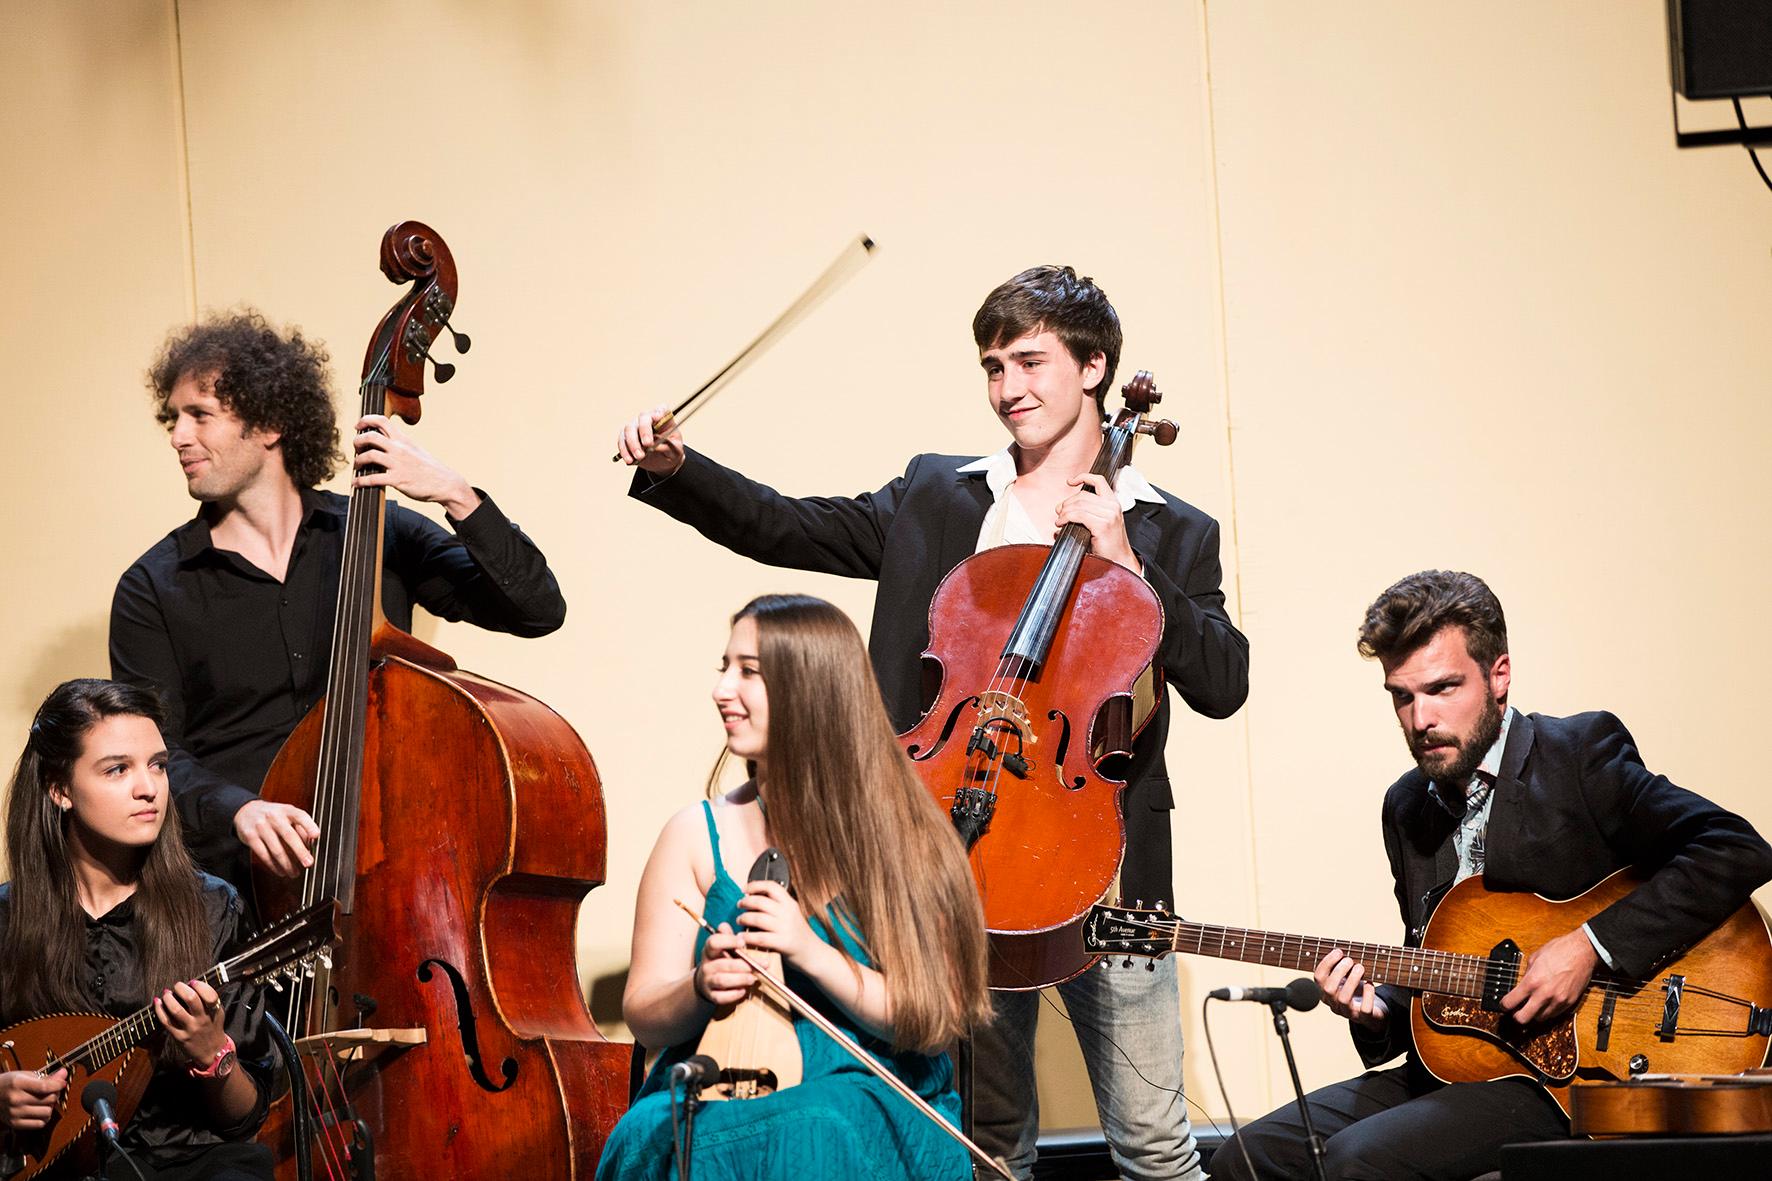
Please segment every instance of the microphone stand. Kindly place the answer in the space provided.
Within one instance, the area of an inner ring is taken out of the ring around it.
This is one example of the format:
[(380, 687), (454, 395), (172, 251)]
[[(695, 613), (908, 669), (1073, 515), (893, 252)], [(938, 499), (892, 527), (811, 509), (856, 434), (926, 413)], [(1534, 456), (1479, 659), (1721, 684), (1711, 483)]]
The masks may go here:
[(1273, 1024), (1282, 1044), (1296, 1098), (1311, 1159), (1313, 1174), (1317, 1181), (1327, 1181), (1325, 1165), (1323, 1143), (1316, 1134), (1308, 1106), (1306, 1102), (1292, 1047), (1289, 1038), (1289, 1022), (1286, 1015), (1287, 1003), (1286, 999), (1277, 999), (1269, 1003), (1273, 1013)]

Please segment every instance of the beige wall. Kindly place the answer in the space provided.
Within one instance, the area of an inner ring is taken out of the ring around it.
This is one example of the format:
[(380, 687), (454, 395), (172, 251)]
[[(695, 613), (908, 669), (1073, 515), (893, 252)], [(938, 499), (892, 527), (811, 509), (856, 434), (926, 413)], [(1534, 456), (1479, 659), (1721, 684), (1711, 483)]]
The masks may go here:
[[(462, 271), (459, 323), (477, 342), (455, 382), (429, 394), (421, 440), (491, 491), (549, 552), (573, 608), (561, 634), (533, 644), (432, 622), (419, 628), (469, 666), (548, 700), (578, 727), (601, 764), (613, 833), (609, 881), (586, 908), (580, 959), (593, 976), (623, 965), (634, 883), (652, 834), (668, 812), (695, 797), (720, 739), (704, 697), (729, 611), (764, 589), (810, 589), (867, 618), (872, 586), (762, 569), (629, 502), (606, 454), (618, 419), (696, 387), (861, 229), (882, 243), (879, 259), (692, 424), (695, 444), (790, 492), (856, 491), (886, 482), (915, 450), (995, 448), (966, 325), (988, 287), (1033, 261), (1069, 260), (1103, 281), (1127, 323), (1126, 369), (1153, 368), (1184, 442), (1139, 458), (1151, 477), (1224, 521), (1227, 594), (1254, 648), (1252, 699), (1231, 723), (1182, 718), (1173, 734), (1180, 904), (1194, 918), (1387, 940), (1397, 931), (1375, 823), (1379, 794), (1404, 764), (1373, 670), (1354, 657), (1349, 637), (1363, 605), (1393, 577), (1432, 564), (1488, 575), (1513, 615), (1518, 704), (1552, 713), (1607, 707), (1629, 720), (1651, 765), (1772, 827), (1750, 742), (1769, 702), (1757, 673), (1772, 654), (1754, 608), (1768, 581), (1768, 409), (1759, 340), (1771, 309), (1762, 190), (1738, 152), (1676, 153), (1669, 128), (1662, 5), (1630, 3), (952, 5), (437, 3), (231, 4), (210, 0), (1, 6), (0, 356), (10, 377), (13, 428), (0, 443), (10, 495), (0, 734), (20, 735), (39, 696), (61, 677), (104, 671), (104, 624), (116, 572), (191, 511), (139, 387), (162, 333), (192, 310), (249, 302), (330, 342), (347, 393), (369, 328), (396, 293), (374, 269), (381, 230), (415, 216), (446, 235)], [(1219, 1010), (1214, 1026), (1239, 1113), (1266, 1110), (1283, 1086), (1260, 1012)], [(1057, 1037), (1044, 1057), (1047, 1123), (1087, 1122), (1086, 1084)], [(1336, 1020), (1296, 1022), (1307, 1082), (1330, 1081), (1356, 1066)], [(1194, 1050), (1203, 991), (1260, 975), (1241, 965), (1185, 960), (1183, 1004)], [(1192, 1054), (1190, 1095), (1222, 1112), (1203, 1054)]]

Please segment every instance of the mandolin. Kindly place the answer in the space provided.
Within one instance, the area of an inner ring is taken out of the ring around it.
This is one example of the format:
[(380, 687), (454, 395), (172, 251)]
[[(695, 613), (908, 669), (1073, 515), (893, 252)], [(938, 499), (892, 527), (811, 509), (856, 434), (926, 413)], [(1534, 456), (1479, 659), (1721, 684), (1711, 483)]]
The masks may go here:
[[(118, 1088), (117, 1123), (126, 1124), (139, 1105), (153, 1072), (152, 1052), (146, 1046), (162, 1032), (151, 1007), (145, 1007), (121, 1020), (101, 1014), (56, 1014), (19, 1023), (0, 1031), (0, 1072), (34, 1070), (44, 1075), (66, 1068), (69, 1076), (54, 1118), (45, 1128), (0, 1136), (0, 1177), (7, 1181), (30, 1181), (38, 1176), (84, 1175), (97, 1169), (95, 1119), (81, 1109), (79, 1096), (91, 1079), (107, 1080)], [(239, 953), (211, 967), (200, 979), (217, 989), (266, 981), (280, 989), (282, 978), (312, 975), (314, 961), (327, 962), (327, 949), (336, 939), (337, 904), (327, 900), (303, 910), (264, 931)]]

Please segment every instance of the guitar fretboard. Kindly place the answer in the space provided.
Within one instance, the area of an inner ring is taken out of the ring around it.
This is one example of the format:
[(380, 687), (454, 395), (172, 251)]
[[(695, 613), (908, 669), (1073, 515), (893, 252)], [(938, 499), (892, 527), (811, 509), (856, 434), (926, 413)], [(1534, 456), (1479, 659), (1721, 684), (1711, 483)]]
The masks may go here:
[(1365, 966), (1366, 978), (1371, 983), (1387, 983), (1418, 990), (1482, 999), (1485, 976), (1493, 964), (1487, 957), (1287, 934), (1215, 925), (1174, 922), (1169, 938), (1174, 950), (1210, 957), (1263, 964), (1308, 972), (1330, 951), (1337, 948)]

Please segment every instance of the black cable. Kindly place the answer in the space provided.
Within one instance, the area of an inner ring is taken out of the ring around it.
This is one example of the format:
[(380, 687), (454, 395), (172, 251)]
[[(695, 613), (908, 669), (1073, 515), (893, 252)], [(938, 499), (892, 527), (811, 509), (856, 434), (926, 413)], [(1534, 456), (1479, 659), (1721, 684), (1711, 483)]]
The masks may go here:
[[(123, 1159), (133, 1172), (139, 1181), (146, 1181), (146, 1178), (132, 1156), (120, 1143), (115, 1143), (113, 1147), (114, 1156)], [(107, 1167), (105, 1172), (108, 1177), (110, 1171)]]
[(1045, 988), (1037, 991), (1042, 1001), (1074, 1028), (1082, 1028), (1102, 1037), (1117, 1052), (1142, 1082), (1156, 1090), (1173, 1094), (1195, 1110), (1215, 1131), (1223, 1139), (1223, 1130), (1205, 1108), (1187, 1096), (1184, 1089), (1168, 1087), (1145, 1076), (1121, 1045), (1104, 1029), (1090, 1022), (1075, 1019), (1047, 996)]
[(312, 1175), (312, 1112), (306, 1077), (300, 1067), (297, 1052), (286, 1030), (271, 1012), (268, 1004), (261, 1018), (284, 1060), (286, 1072), (289, 1077), (292, 1108), (292, 1134), (295, 1144), (297, 1174), (301, 1181), (311, 1181)]
[(1259, 1179), (1241, 1135), (1241, 1127), (1234, 1113), (1222, 1075), (1216, 1053), (1208, 1017), (1210, 997), (1202, 1000), (1202, 1024), (1215, 1077), (1233, 1130), (1231, 1140), (1237, 1144), (1251, 1179)]
[[(1772, 190), (1772, 177), (1769, 177), (1758, 156), (1755, 147), (1750, 144), (1744, 144), (1756, 171), (1768, 188)], [(1744, 135), (1749, 130), (1739, 97), (1732, 97), (1731, 101), (1737, 118), (1738, 124)]]

